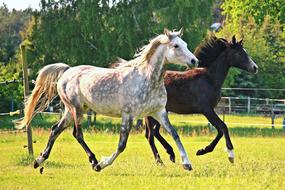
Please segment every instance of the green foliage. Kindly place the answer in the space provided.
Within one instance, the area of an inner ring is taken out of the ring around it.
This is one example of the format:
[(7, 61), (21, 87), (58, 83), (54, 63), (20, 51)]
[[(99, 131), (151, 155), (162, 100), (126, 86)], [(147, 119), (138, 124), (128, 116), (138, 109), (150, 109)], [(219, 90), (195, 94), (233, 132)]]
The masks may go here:
[(268, 15), (280, 21), (280, 23), (285, 24), (285, 15), (284, 0), (269, 0), (265, 1), (255, 0), (242, 0), (244, 1), (236, 0), (225, 0), (223, 4), (222, 3), (223, 13), (227, 18), (227, 22), (233, 23), (235, 27), (235, 29), (237, 29), (239, 25), (240, 17), (242, 17), (246, 19), (249, 17), (253, 17), (257, 23), (258, 25), (262, 24), (266, 15)]
[[(4, 82), (9, 80), (20, 79), (21, 77), (20, 73), (21, 71), (21, 67), (18, 63), (20, 60), (19, 44), (21, 43), (21, 39), (20, 32), (27, 21), (29, 20), (31, 11), (30, 9), (23, 11), (18, 11), (14, 10), (10, 11), (7, 8), (4, 3), (4, 5), (0, 6), (0, 82)], [(23, 95), (23, 91), (21, 83), (12, 83), (8, 84), (0, 84), (0, 112), (6, 112), (11, 111), (10, 106), (12, 100), (14, 101), (15, 109), (18, 109), (20, 104), (23, 100), (22, 93)]]
[[(240, 71), (235, 71), (234, 73), (230, 73), (229, 80), (225, 81), (225, 86), (230, 87), (246, 87), (269, 88), (283, 88), (285, 85), (285, 40), (284, 36), (285, 22), (285, 10), (278, 0), (273, 0), (260, 3), (259, 1), (244, 1), (228, 0), (223, 3), (222, 7), (225, 11), (223, 13), (226, 17), (225, 25), (222, 31), (218, 34), (229, 39), (234, 33), (241, 38), (243, 38), (245, 48), (247, 49), (249, 54), (259, 67), (259, 73), (256, 75), (250, 75)], [(284, 92), (276, 92), (244, 92), (243, 95), (250, 95), (259, 97), (282, 98), (285, 96)]]
[[(24, 39), (29, 45), (27, 55), (30, 71), (30, 79), (35, 79), (38, 70), (47, 64), (57, 62), (64, 62), (70, 65), (89, 64), (103, 67), (107, 67), (109, 63), (115, 60), (117, 56), (130, 60), (139, 48), (148, 43), (149, 39), (161, 33), (164, 27), (171, 29), (179, 29), (184, 26), (184, 39), (192, 51), (202, 41), (212, 20), (211, 15), (213, 0), (129, 0), (110, 1), (106, 0), (41, 0), (41, 10), (32, 13), (30, 9), (23, 11), (9, 11), (5, 5), (0, 7), (0, 80), (20, 79), (21, 75), (19, 45)], [(218, 36), (230, 39), (234, 33), (239, 37), (244, 39), (244, 44), (252, 58), (260, 67), (258, 75), (252, 75), (233, 68), (225, 82), (225, 87), (240, 87), (283, 88), (285, 84), (285, 53), (284, 6), (281, 6), (282, 0), (272, 0), (260, 3), (258, 0), (248, 1), (227, 0), (222, 3), (223, 13), (226, 17), (225, 26)], [(10, 108), (9, 99), (13, 98), (17, 101), (22, 101), (22, 84), (0, 85), (0, 97), (8, 97), (1, 104), (1, 109), (6, 110)], [(246, 92), (241, 95), (277, 98), (284, 98), (284, 93), (267, 92), (251, 93)], [(170, 65), (169, 69), (182, 70), (180, 66)], [(237, 95), (233, 92), (222, 95)], [(34, 14), (31, 20), (30, 14)]]
[(1, 6), (0, 7), (0, 64), (5, 64), (9, 63), (11, 59), (15, 56), (18, 46), (21, 42), (20, 34), (19, 33), (23, 27), (26, 21), (29, 20), (31, 10), (28, 9), (24, 11), (15, 11), (17, 10), (9, 11), (5, 4)]
[[(23, 88), (22, 83), (9, 83), (5, 84), (1, 84), (0, 87), (0, 98), (1, 96), (0, 103), (0, 113), (11, 111), (11, 101), (14, 101), (14, 110), (18, 109), (21, 104), (19, 103), (23, 101)], [(0, 81), (2, 82), (10, 80), (18, 79), (22, 78), (20, 76), (21, 67), (12, 63), (8, 63), (7, 65), (0, 65)]]
[[(174, 28), (178, 29), (183, 26), (185, 30), (185, 34), (183, 38), (189, 43), (189, 47), (192, 49), (201, 41), (211, 20), (211, 11), (212, 1), (204, 0), (172, 0), (168, 2), (161, 0), (135, 0), (127, 1), (121, 0), (110, 4), (110, 0), (63, 0), (59, 1), (53, 0), (41, 0), (42, 8), (41, 10), (33, 12), (29, 9), (22, 11), (9, 11), (5, 5), (0, 6), (0, 81), (12, 80), (21, 78), (21, 73), (19, 44), (23, 41), (28, 44), (27, 59), (30, 71), (30, 79), (35, 79), (38, 70), (47, 64), (58, 62), (64, 62), (70, 65), (88, 64), (106, 67), (119, 56), (128, 59), (132, 58), (138, 48), (146, 44), (150, 38), (162, 33), (164, 27)], [(22, 84), (10, 84), (0, 86), (0, 96), (6, 98), (0, 100), (1, 105), (0, 112), (6, 112), (10, 111), (10, 100), (12, 96), (17, 106), (22, 100)]]
[(188, 0), (173, 0), (168, 2), (160, 0), (137, 0), (127, 1), (121, 0), (110, 4), (108, 0), (81, 0), (75, 1), (71, 0), (55, 1), (48, 1), (42, 0), (42, 9), (34, 14), (35, 18), (35, 24), (27, 38), (33, 43), (32, 57), (35, 59), (31, 60), (32, 64), (33, 70), (46, 64), (56, 62), (65, 62), (71, 65), (88, 64), (105, 67), (119, 56), (128, 59), (132, 58), (138, 48), (148, 43), (148, 40), (158, 34), (162, 33), (164, 27), (179, 29), (182, 26), (185, 30), (183, 38), (188, 42), (191, 49), (194, 49), (204, 36), (211, 21), (211, 13), (212, 1)]

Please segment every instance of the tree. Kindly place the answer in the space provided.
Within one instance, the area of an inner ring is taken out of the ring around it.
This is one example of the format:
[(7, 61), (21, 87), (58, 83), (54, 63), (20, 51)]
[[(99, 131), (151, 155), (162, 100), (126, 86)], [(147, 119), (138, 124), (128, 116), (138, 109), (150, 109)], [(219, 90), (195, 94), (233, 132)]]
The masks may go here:
[(227, 21), (232, 23), (236, 26), (238, 25), (241, 17), (245, 19), (249, 17), (253, 17), (257, 24), (257, 25), (261, 25), (263, 22), (266, 15), (267, 15), (280, 21), (281, 24), (285, 24), (285, 12), (284, 1), (282, 0), (272, 0), (262, 1), (262, 2), (258, 0), (242, 0), (244, 1), (236, 0), (225, 0), (223, 4), (222, 3), (223, 13), (227, 18)]
[[(15, 10), (9, 11), (4, 3), (0, 8), (0, 81), (3, 82), (16, 79), (18, 81), (21, 77), (21, 65), (16, 63), (20, 61), (19, 50), (19, 45), (21, 42), (21, 37), (19, 33), (25, 24), (30, 18), (31, 10), (29, 9), (23, 11), (19, 11)], [(24, 101), (23, 100), (23, 95), (22, 83), (9, 83), (5, 84), (0, 84), (0, 112), (6, 112), (10, 111), (11, 104), (12, 100), (14, 103), (15, 109), (19, 108), (20, 102)]]
[(5, 4), (3, 4), (0, 8), (0, 63), (2, 64), (6, 64), (11, 60), (9, 59), (13, 58), (19, 45), (21, 41), (20, 35), (19, 33), (22, 28), (27, 21), (29, 20), (31, 11), (32, 10), (28, 9), (24, 11), (19, 11), (15, 10), (9, 11)]
[[(224, 27), (222, 31), (220, 31), (219, 36), (223, 36), (229, 38), (234, 34), (236, 34), (241, 38), (243, 38), (244, 46), (247, 50), (248, 53), (259, 67), (259, 73), (256, 75), (249, 75), (244, 72), (237, 70), (230, 74), (230, 80), (225, 81), (225, 86), (229, 87), (233, 87), (276, 88), (283, 88), (285, 85), (285, 53), (284, 48), (285, 46), (283, 26), (279, 22), (278, 20), (272, 19), (268, 14), (263, 20), (263, 21), (259, 26), (255, 21), (254, 17), (250, 17), (247, 19), (240, 18), (240, 20), (244, 22), (239, 22), (238, 29), (234, 29), (233, 23), (225, 22), (227, 23)], [(241, 92), (245, 95), (249, 95), (262, 97), (279, 98), (284, 98), (284, 92), (277, 92), (259, 92), (258, 94), (255, 92), (247, 93), (249, 92)], [(232, 32), (234, 31), (239, 31), (236, 33)], [(248, 20), (245, 23), (244, 20)]]
[(46, 64), (56, 62), (65, 62), (71, 65), (90, 64), (105, 67), (119, 56), (128, 59), (132, 58), (138, 48), (147, 43), (149, 39), (162, 32), (164, 27), (179, 29), (183, 26), (185, 30), (183, 38), (188, 42), (190, 49), (194, 49), (207, 33), (207, 29), (211, 21), (211, 13), (212, 1), (206, 0), (173, 0), (169, 1), (159, 0), (126, 0), (114, 1), (111, 5), (109, 0), (63, 0), (59, 1), (49, 0), (41, 0), (42, 9), (34, 14), (35, 18), (35, 24), (28, 39), (30, 40), (34, 48), (33, 52), (34, 58), (32, 61), (32, 68), (41, 67)]

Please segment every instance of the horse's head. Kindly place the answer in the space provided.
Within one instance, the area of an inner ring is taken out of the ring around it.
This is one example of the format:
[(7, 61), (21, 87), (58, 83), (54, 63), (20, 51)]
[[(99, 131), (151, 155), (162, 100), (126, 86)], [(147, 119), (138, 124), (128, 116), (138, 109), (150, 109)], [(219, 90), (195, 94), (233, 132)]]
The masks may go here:
[(167, 44), (167, 49), (165, 53), (166, 60), (170, 63), (181, 64), (185, 64), (189, 66), (190, 67), (196, 67), (198, 63), (198, 59), (191, 53), (187, 47), (187, 43), (181, 39), (182, 33), (182, 29), (181, 29), (177, 32), (172, 32), (167, 29), (164, 29), (164, 33), (167, 37), (169, 42)]
[(238, 42), (237, 43), (236, 39), (234, 35), (230, 44), (230, 49), (232, 50), (231, 57), (231, 66), (233, 66), (255, 74), (258, 72), (258, 67), (250, 57), (247, 52), (243, 47), (243, 45), (242, 40)]

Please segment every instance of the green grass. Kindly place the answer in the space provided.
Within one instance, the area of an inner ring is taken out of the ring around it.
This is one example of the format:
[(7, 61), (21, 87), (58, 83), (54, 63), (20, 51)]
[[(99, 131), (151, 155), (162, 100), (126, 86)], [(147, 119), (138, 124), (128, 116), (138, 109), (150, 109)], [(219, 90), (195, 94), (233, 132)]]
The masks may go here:
[[(10, 134), (0, 134), (0, 189), (45, 189), (43, 190), (51, 189), (110, 189), (115, 190), (136, 189), (157, 189), (244, 189), (285, 189), (285, 141), (284, 137), (242, 137), (234, 136), (232, 140), (235, 146), (235, 153), (236, 157), (235, 164), (231, 164), (227, 159), (227, 155), (224, 151), (225, 143), (222, 139), (213, 153), (198, 157), (194, 154), (198, 149), (204, 147), (213, 139), (213, 135), (199, 136), (188, 136), (182, 135), (182, 141), (192, 162), (194, 170), (190, 172), (182, 169), (178, 152), (174, 142), (168, 135), (164, 135), (174, 148), (177, 158), (177, 163), (173, 164), (168, 160), (168, 156), (160, 145), (157, 143), (158, 149), (165, 164), (165, 167), (157, 166), (154, 161), (150, 148), (142, 133), (132, 134), (130, 135), (128, 144), (126, 149), (111, 166), (98, 173), (92, 170), (84, 151), (81, 147), (71, 135), (72, 131), (67, 129), (57, 140), (49, 159), (45, 164), (44, 173), (41, 175), (38, 170), (33, 169), (32, 164), (33, 159), (27, 155), (27, 149), (23, 147), (26, 143), (26, 133)], [(109, 156), (116, 148), (119, 134), (105, 133), (102, 132), (98, 133), (84, 131), (85, 138), (90, 147), (95, 153), (99, 160), (102, 156)], [(49, 132), (45, 130), (34, 129), (33, 133), (35, 142), (34, 147), (35, 155), (38, 155), (45, 146), (49, 136)]]
[[(71, 129), (64, 132), (56, 142), (50, 157), (44, 166), (44, 172), (41, 176), (38, 170), (33, 170), (32, 163), (34, 158), (27, 155), (26, 138), (26, 133), (10, 133), (12, 126), (11, 117), (0, 117), (0, 189), (101, 189), (203, 189), (285, 189), (285, 142), (283, 128), (279, 126), (272, 130), (270, 117), (241, 115), (237, 116), (227, 114), (225, 118), (229, 128), (235, 148), (236, 161), (232, 165), (227, 159), (227, 155), (224, 149), (225, 145), (224, 138), (220, 142), (213, 153), (198, 157), (195, 154), (197, 150), (209, 144), (216, 134), (215, 130), (207, 125), (207, 119), (200, 115), (180, 115), (170, 114), (170, 121), (179, 132), (194, 168), (192, 172), (184, 171), (180, 163), (180, 157), (174, 141), (164, 131), (164, 135), (174, 148), (177, 162), (174, 164), (170, 162), (163, 148), (157, 143), (158, 149), (166, 167), (156, 166), (150, 147), (144, 137), (144, 129), (134, 132), (130, 136), (126, 150), (111, 166), (98, 173), (92, 170), (84, 151), (71, 134)], [(119, 136), (118, 132), (120, 124), (120, 119), (107, 117), (98, 115), (95, 128), (87, 129), (85, 121), (85, 139), (99, 159), (103, 156), (109, 156), (116, 148)], [(58, 120), (59, 116), (42, 115), (42, 119), (39, 115), (33, 121), (34, 151), (36, 156), (42, 151), (47, 142), (51, 125)], [(284, 118), (276, 118), (276, 124), (281, 124)], [(269, 126), (259, 125), (260, 123), (269, 124)]]

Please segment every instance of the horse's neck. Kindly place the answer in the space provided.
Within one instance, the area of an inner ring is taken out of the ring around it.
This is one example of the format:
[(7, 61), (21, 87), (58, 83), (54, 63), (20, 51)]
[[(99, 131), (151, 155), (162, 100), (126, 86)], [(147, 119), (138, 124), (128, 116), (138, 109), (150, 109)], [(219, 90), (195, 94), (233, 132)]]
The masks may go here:
[(155, 53), (154, 53), (146, 67), (146, 76), (147, 74), (150, 80), (150, 83), (152, 83), (152, 85), (163, 84), (163, 77), (166, 70), (165, 67), (166, 62), (165, 58), (164, 53), (166, 47), (164, 45), (160, 45), (157, 49)]
[(221, 54), (211, 65), (208, 69), (208, 72), (213, 83), (216, 88), (221, 88), (223, 84), (228, 73), (230, 67), (229, 64), (228, 54), (228, 50), (223, 51)]

